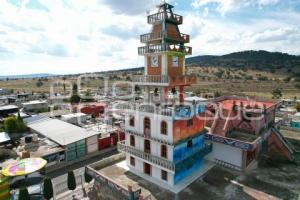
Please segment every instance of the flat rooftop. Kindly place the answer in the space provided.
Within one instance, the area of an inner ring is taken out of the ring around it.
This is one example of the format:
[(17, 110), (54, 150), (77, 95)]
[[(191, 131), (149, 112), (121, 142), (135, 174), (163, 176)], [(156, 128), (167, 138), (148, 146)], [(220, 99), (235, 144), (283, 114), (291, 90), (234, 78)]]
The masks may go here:
[(137, 177), (132, 177), (136, 175), (133, 175), (130, 171), (129, 173), (129, 169), (126, 164), (126, 163), (125, 159), (124, 161), (118, 163), (111, 166), (106, 167), (102, 169), (98, 170), (98, 172), (106, 177), (109, 177), (110, 180), (111, 178), (114, 182), (123, 187), (127, 189), (128, 185), (132, 186), (133, 190), (141, 188), (141, 195), (145, 197), (150, 195), (151, 194), (149, 190), (144, 187), (143, 188), (140, 184), (141, 180), (142, 182), (141, 178)]
[[(300, 161), (300, 154), (299, 152), (295, 154), (295, 163), (271, 157), (260, 157), (257, 170), (253, 170), (246, 173), (239, 172), (218, 166), (214, 167), (201, 178), (199, 178), (178, 194), (175, 194), (139, 177), (128, 171), (122, 169), (122, 167), (115, 165), (104, 168), (102, 172), (107, 175), (113, 177), (119, 181), (124, 181), (124, 183), (135, 183), (144, 188), (152, 194), (151, 199), (164, 200), (171, 200), (175, 199), (184, 200), (195, 200), (199, 199), (212, 200), (220, 199), (224, 200), (241, 199), (248, 200), (255, 199), (274, 200), (281, 199), (298, 200), (300, 196), (300, 171), (299, 167)], [(295, 144), (297, 149), (300, 149), (300, 140), (299, 143)], [(99, 197), (97, 193), (92, 193), (90, 197), (95, 196)]]
[(232, 131), (228, 133), (227, 132), (226, 137), (242, 141), (249, 142), (253, 142), (260, 136), (256, 136), (251, 134), (244, 133), (239, 131)]
[(64, 146), (99, 134), (99, 133), (92, 131), (88, 131), (85, 129), (57, 119), (53, 119), (46, 117), (38, 115), (33, 117), (32, 117), (24, 119), (24, 120), (27, 124), (27, 126), (39, 134), (44, 136), (57, 143), (60, 145)]

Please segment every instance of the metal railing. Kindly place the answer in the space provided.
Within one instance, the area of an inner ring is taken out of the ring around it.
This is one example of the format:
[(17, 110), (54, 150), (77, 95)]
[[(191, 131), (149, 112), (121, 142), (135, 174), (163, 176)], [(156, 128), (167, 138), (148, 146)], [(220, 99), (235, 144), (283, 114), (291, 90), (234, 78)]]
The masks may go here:
[(171, 40), (185, 43), (189, 43), (190, 41), (190, 36), (186, 34), (180, 34), (180, 37), (174, 38), (168, 35), (166, 31), (162, 31), (164, 32), (155, 32), (144, 34), (140, 36), (140, 41), (143, 43), (145, 43), (158, 40), (162, 40), (164, 38), (170, 39)]
[(173, 117), (174, 110), (171, 108), (165, 107), (167, 108), (156, 106), (153, 104), (121, 104), (123, 105), (118, 105), (117, 109), (122, 109), (133, 110), (142, 112), (153, 113), (160, 115), (166, 116)]
[(141, 55), (156, 53), (159, 53), (168, 51), (182, 53), (186, 55), (191, 55), (192, 53), (192, 47), (184, 46), (186, 45), (172, 44), (152, 44), (150, 45), (138, 48), (138, 54)]
[(173, 85), (177, 84), (180, 85), (193, 84), (197, 84), (197, 77), (193, 75), (188, 75), (176, 76), (170, 77), (166, 75), (151, 75), (143, 76), (145, 75), (140, 75), (138, 76), (133, 76), (132, 81), (137, 83), (141, 83), (154, 84), (152, 83), (159, 84), (169, 84)]
[(165, 33), (162, 32), (154, 32), (152, 33), (144, 34), (140, 36), (140, 40), (143, 44), (144, 43), (157, 40), (161, 40), (163, 38), (163, 34)]
[(145, 82), (154, 83), (164, 83), (168, 84), (169, 82), (169, 77), (166, 75), (151, 75), (145, 76), (141, 75), (139, 76), (133, 76), (132, 79), (133, 82), (140, 82), (147, 83)]
[(171, 171), (175, 171), (175, 165), (170, 161), (166, 159), (155, 156), (137, 149), (130, 146), (126, 145), (124, 141), (120, 142), (118, 142), (118, 150), (123, 152), (131, 154), (140, 158), (148, 161), (154, 164), (158, 165)]
[(146, 134), (138, 133), (138, 132), (126, 129), (123, 129), (124, 132), (128, 134), (134, 135), (140, 137), (141, 137), (154, 141), (164, 144), (168, 145), (172, 145), (174, 144), (166, 140), (160, 138), (154, 137), (149, 134), (145, 135)]
[(148, 23), (151, 24), (155, 24), (161, 22), (163, 20), (167, 20), (174, 23), (178, 25), (183, 23), (183, 17), (179, 15), (173, 13), (167, 12), (158, 12), (160, 13), (156, 13), (148, 16)]

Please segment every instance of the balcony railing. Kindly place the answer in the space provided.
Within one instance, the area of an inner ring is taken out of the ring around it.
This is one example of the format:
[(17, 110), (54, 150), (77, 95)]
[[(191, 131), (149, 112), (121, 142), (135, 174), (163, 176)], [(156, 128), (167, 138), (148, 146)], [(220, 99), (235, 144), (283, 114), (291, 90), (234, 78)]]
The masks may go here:
[(138, 49), (138, 54), (141, 55), (156, 53), (159, 53), (168, 51), (182, 53), (186, 55), (191, 55), (192, 53), (192, 47), (188, 47), (184, 45), (174, 44), (153, 44), (148, 46), (140, 47)]
[(146, 104), (121, 104), (123, 105), (118, 105), (119, 110), (120, 109), (124, 109), (137, 111), (150, 113), (154, 113), (160, 115), (166, 116), (173, 117), (173, 109), (169, 108), (155, 107), (157, 106)]
[(180, 34), (180, 37), (175, 38), (170, 36), (164, 32), (151, 32), (153, 33), (144, 34), (140, 36), (140, 41), (143, 43), (147, 43), (153, 41), (162, 40), (164, 37), (171, 41), (176, 41), (184, 43), (189, 43), (190, 41), (190, 36), (186, 34)]
[[(171, 117), (175, 119), (188, 119), (192, 117), (200, 114), (204, 112), (206, 110), (205, 109), (204, 105), (198, 104), (200, 105), (185, 105), (187, 106), (182, 105), (178, 105), (174, 107), (162, 106), (157, 106), (154, 104), (121, 104), (123, 105), (118, 105), (117, 109), (125, 109), (129, 110), (136, 111), (151, 113), (159, 115)], [(151, 134), (144, 134), (144, 137), (150, 137), (151, 139)], [(155, 139), (153, 138), (153, 140), (157, 140)]]
[(151, 24), (155, 24), (160, 22), (164, 20), (166, 20), (174, 23), (178, 25), (179, 25), (183, 23), (183, 17), (179, 15), (170, 13), (171, 12), (158, 12), (160, 13), (156, 13), (148, 16), (148, 23)]
[(146, 34), (140, 36), (140, 40), (142, 43), (146, 43), (152, 41), (161, 40), (163, 37), (163, 32), (155, 32)]
[(170, 77), (166, 75), (151, 75), (147, 76), (133, 76), (133, 82), (141, 84), (157, 84), (176, 85), (186, 85), (197, 84), (197, 77), (193, 75), (180, 76), (176, 76)]
[(127, 130), (129, 129), (124, 129), (124, 132), (128, 134), (133, 135), (140, 137), (144, 137), (143, 138), (158, 142), (164, 144), (169, 145), (173, 145), (173, 143), (169, 142), (166, 140), (154, 137), (150, 135), (144, 135), (135, 131)]
[(123, 152), (131, 154), (140, 158), (144, 160), (146, 160), (154, 164), (158, 165), (171, 171), (175, 171), (175, 166), (173, 163), (166, 159), (155, 156), (137, 149), (130, 146), (126, 145), (124, 141), (118, 143), (118, 150)]

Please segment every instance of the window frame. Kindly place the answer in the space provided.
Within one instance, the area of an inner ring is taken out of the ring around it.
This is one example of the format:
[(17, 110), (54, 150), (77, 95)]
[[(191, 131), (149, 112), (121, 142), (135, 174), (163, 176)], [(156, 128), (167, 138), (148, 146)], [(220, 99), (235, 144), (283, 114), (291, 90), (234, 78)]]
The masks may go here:
[(162, 135), (168, 135), (168, 125), (166, 121), (162, 121), (161, 124), (160, 131)]
[(161, 170), (161, 179), (165, 181), (168, 181), (168, 175), (167, 171), (163, 170)]
[(167, 160), (168, 156), (168, 152), (167, 145), (162, 144), (161, 147), (161, 156), (162, 158), (166, 158)]
[(135, 136), (134, 135), (130, 135), (130, 146), (136, 147), (135, 146)]
[(131, 156), (130, 157), (130, 164), (131, 166), (135, 166), (135, 158)]

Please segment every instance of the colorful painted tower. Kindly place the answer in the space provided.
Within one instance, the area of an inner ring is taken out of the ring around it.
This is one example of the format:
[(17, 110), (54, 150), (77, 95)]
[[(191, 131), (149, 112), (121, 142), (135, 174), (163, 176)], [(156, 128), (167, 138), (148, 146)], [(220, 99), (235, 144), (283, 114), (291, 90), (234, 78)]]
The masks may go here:
[[(144, 93), (144, 102), (134, 102), (127, 107), (125, 121), (125, 127), (126, 139), (124, 143), (119, 144), (119, 150), (126, 152), (126, 158), (130, 171), (142, 177), (174, 192), (178, 192), (183, 189), (196, 178), (203, 174), (204, 162), (203, 157), (213, 150), (211, 144), (205, 144), (204, 139), (204, 118), (196, 117), (204, 115), (205, 105), (184, 105), (184, 88), (196, 83), (196, 78), (185, 74), (185, 56), (192, 54), (192, 48), (184, 45), (189, 42), (189, 35), (180, 33), (178, 26), (183, 23), (183, 17), (172, 12), (173, 6), (167, 3), (163, 3), (158, 6), (158, 13), (148, 16), (148, 23), (152, 25), (152, 32), (140, 36), (141, 42), (146, 45), (138, 48), (138, 54), (145, 56), (145, 74), (141, 76), (134, 76), (133, 81)], [(171, 100), (168, 95), (171, 91), (174, 97)]]

